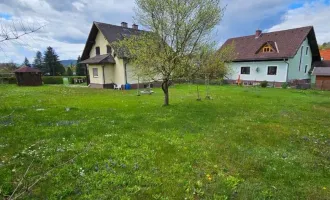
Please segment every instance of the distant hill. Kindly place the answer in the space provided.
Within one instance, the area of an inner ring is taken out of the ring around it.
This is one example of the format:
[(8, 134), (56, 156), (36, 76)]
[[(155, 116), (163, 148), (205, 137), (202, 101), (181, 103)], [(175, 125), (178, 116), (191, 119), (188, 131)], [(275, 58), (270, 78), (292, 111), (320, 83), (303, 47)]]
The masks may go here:
[(77, 60), (62, 60), (60, 61), (63, 66), (68, 67), (71, 65), (72, 62), (72, 65), (76, 66), (75, 65), (77, 64)]

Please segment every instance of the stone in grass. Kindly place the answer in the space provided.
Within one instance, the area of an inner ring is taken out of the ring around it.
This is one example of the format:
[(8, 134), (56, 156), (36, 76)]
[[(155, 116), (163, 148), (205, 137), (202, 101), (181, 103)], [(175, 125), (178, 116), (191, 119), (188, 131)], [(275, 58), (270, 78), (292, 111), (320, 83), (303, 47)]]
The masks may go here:
[(283, 153), (282, 156), (283, 159), (285, 159), (289, 156), (288, 155), (287, 153)]
[(77, 110), (77, 108), (71, 107), (67, 107), (65, 108), (66, 112), (71, 112), (69, 111)]

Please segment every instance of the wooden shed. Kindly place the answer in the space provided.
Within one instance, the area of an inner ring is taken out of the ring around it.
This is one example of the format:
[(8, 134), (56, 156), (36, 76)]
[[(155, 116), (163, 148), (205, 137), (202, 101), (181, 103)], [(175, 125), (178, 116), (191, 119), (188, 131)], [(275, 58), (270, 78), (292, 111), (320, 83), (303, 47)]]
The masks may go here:
[(318, 89), (325, 90), (330, 90), (330, 61), (322, 61), (314, 64), (314, 68), (312, 74), (312, 83), (315, 83), (315, 87)]
[(40, 70), (26, 66), (23, 66), (16, 70), (15, 69), (15, 74), (17, 81), (18, 86), (39, 86), (43, 84), (42, 79), (42, 74)]

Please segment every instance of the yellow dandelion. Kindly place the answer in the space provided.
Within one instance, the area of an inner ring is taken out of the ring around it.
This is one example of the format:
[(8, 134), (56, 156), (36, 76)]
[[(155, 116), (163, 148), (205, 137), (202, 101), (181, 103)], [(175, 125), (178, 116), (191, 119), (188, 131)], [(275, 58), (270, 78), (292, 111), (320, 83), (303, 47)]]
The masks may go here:
[(323, 190), (326, 190), (328, 188), (324, 187), (323, 186)]

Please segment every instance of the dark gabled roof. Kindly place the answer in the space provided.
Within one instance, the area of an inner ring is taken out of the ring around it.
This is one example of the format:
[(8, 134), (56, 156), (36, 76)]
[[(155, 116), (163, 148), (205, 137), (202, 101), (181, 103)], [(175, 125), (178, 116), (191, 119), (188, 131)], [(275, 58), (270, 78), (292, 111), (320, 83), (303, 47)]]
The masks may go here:
[(114, 64), (116, 63), (112, 55), (110, 54), (105, 54), (103, 55), (98, 55), (94, 57), (87, 59), (79, 63), (86, 64)]
[(41, 71), (39, 69), (33, 68), (27, 66), (23, 66), (13, 72), (18, 73), (31, 73), (29, 72), (37, 73), (41, 73)]
[(128, 37), (132, 35), (137, 35), (146, 31), (134, 29), (132, 28), (127, 28), (120, 26), (113, 25), (99, 22), (93, 22), (93, 24), (89, 35), (82, 55), (81, 59), (84, 60), (88, 59), (91, 49), (95, 43), (95, 39), (99, 31), (101, 31), (101, 32), (109, 43), (110, 44), (118, 40), (122, 40), (124, 37)]
[[(308, 38), (312, 53), (313, 57), (313, 61), (320, 60), (320, 56), (316, 39), (314, 30), (315, 29), (311, 26), (299, 28), (286, 30), (267, 33), (263, 33), (257, 38), (253, 35), (247, 36), (228, 39), (224, 44), (222, 48), (228, 45), (233, 44), (235, 45), (235, 61), (243, 61), (266, 60), (275, 60), (291, 58), (295, 56), (298, 50), (306, 37)], [(265, 43), (269, 43), (276, 48), (273, 48), (278, 51), (263, 53), (258, 51)]]

